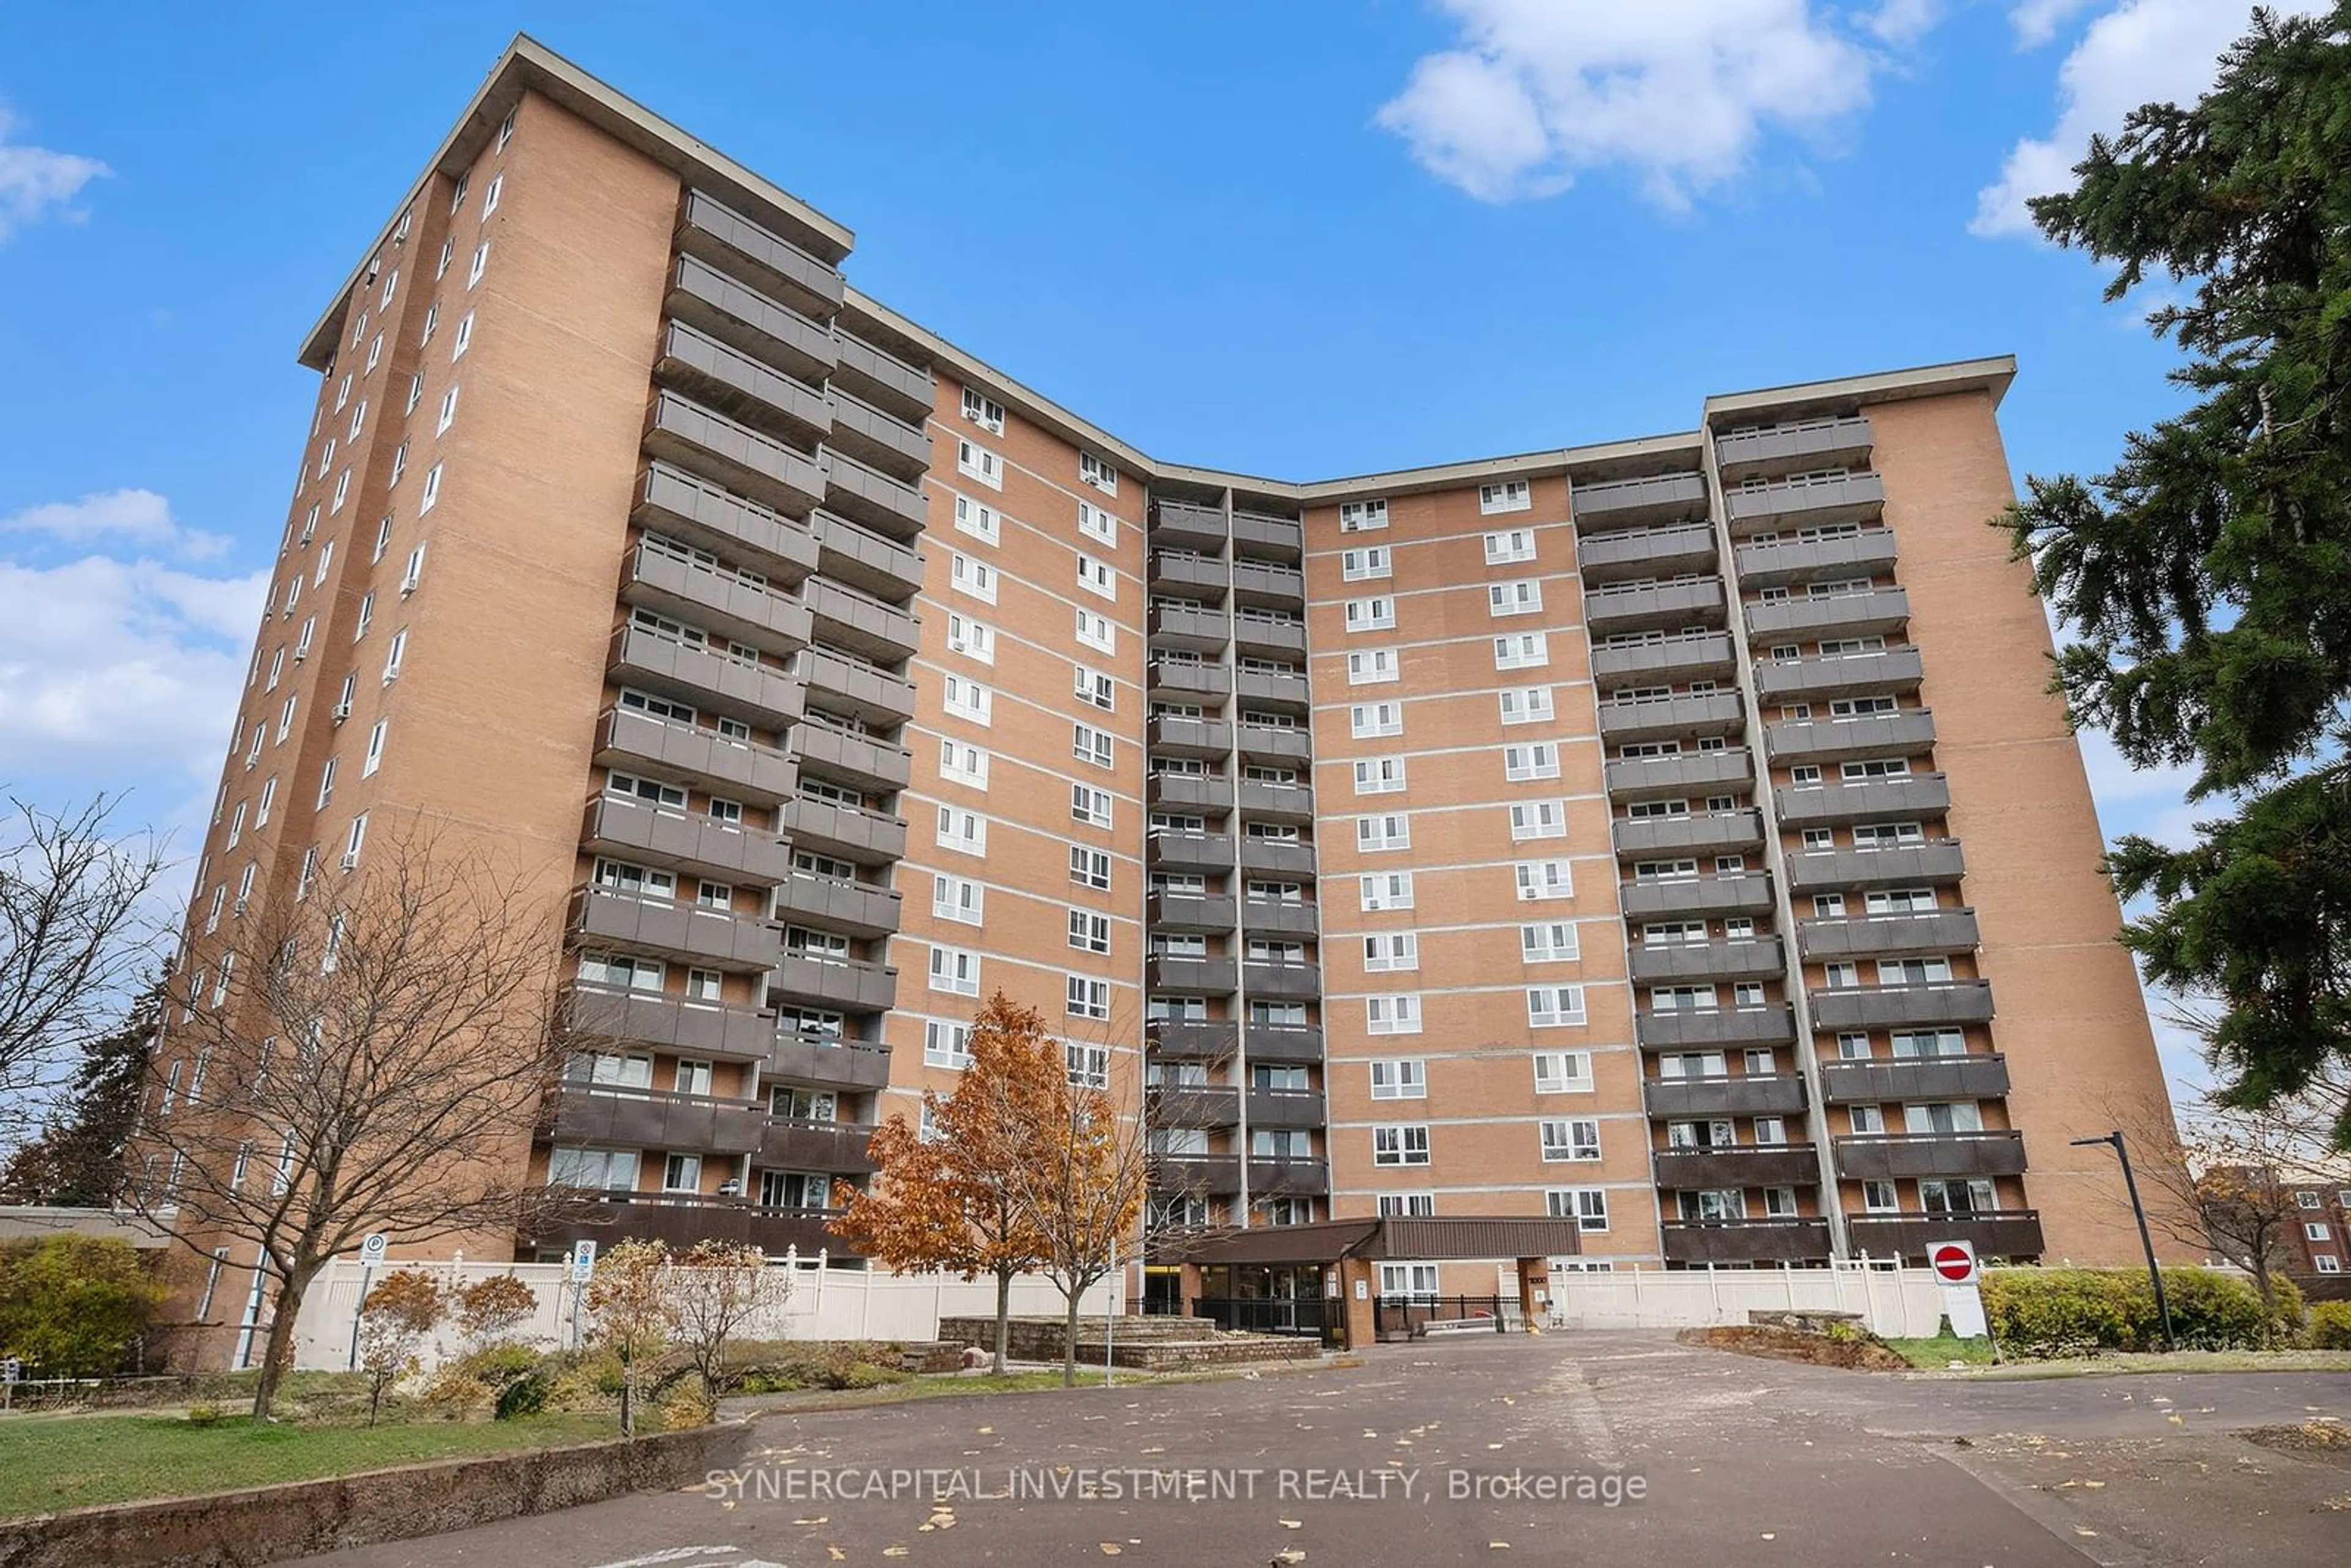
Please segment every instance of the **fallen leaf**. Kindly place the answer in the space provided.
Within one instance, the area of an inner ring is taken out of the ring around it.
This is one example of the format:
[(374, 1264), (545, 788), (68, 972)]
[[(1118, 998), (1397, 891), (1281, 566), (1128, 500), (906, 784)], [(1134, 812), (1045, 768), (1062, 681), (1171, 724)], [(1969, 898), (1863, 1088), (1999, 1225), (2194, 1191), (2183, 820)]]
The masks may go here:
[(1302, 1521), (1290, 1519), (1280, 1519), (1277, 1521), (1282, 1528), (1292, 1530), (1302, 1528)]
[(1116, 1542), (1104, 1542), (1100, 1543), (1100, 1550), (1102, 1555), (1113, 1556), (1123, 1554), (1123, 1547)]
[(2074, 1532), (2077, 1536), (2085, 1537), (2095, 1537), (2098, 1534), (2096, 1531), (2083, 1527), (2075, 1526)]
[(837, 1562), (847, 1561), (846, 1553), (836, 1545), (828, 1545), (829, 1561)]
[(1280, 1565), (1293, 1564), (1306, 1561), (1307, 1553), (1302, 1550), (1293, 1548), (1278, 1551), (1270, 1561), (1272, 1564)]
[(813, 1516), (795, 1519), (792, 1523), (799, 1526), (816, 1526), (824, 1524), (828, 1522), (829, 1516)]
[(1772, 1541), (1776, 1539), (1776, 1532), (1761, 1532), (1761, 1539), (1767, 1541)]

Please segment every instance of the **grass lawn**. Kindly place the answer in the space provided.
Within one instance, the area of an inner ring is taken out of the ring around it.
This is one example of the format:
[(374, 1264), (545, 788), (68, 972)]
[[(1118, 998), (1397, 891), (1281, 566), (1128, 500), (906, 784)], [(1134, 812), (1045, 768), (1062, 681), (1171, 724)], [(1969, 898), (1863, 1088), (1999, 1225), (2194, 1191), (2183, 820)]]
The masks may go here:
[(2295, 1350), (2268, 1352), (2240, 1350), (2136, 1354), (2112, 1354), (2079, 1359), (2031, 1361), (2015, 1359), (1970, 1375), (1997, 1379), (2029, 1379), (2147, 1374), (2351, 1372), (2351, 1352)]
[(202, 1427), (172, 1416), (15, 1416), (0, 1420), (0, 1520), (82, 1506), (206, 1493), (345, 1474), (414, 1462), (561, 1445), (618, 1437), (611, 1416), (549, 1416), (500, 1423), (436, 1423), (376, 1427), (255, 1425), (242, 1416)]
[(1943, 1334), (1928, 1338), (1886, 1339), (1885, 1343), (1910, 1362), (1914, 1367), (1935, 1370), (1946, 1369), (1955, 1361), (1972, 1366), (1991, 1364), (1992, 1357), (1989, 1341), (1981, 1338), (1964, 1340)]

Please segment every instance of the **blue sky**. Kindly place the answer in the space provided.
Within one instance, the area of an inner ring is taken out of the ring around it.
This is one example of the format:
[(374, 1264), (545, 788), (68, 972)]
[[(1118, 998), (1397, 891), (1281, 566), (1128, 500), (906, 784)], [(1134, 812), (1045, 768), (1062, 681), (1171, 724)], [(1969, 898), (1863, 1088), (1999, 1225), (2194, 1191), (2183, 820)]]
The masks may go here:
[[(47, 800), (132, 786), (134, 814), (193, 835), (215, 777), (315, 384), (293, 361), (298, 341), (515, 29), (527, 31), (854, 228), (859, 286), (1160, 456), (1307, 478), (1691, 427), (1704, 393), (2013, 350), (2022, 365), (2003, 416), (2017, 472), (2101, 468), (2126, 430), (2174, 406), (2138, 304), (2102, 305), (2097, 272), (2021, 229), (2021, 196), (2055, 186), (2092, 131), (2145, 98), (2193, 96), (2252, 8), (2235, 0), (1299, 0), (1152, 8), (1033, 5), (988, 10), (904, 1), (893, 6), (705, 5), (682, 25), (643, 5), (0, 8), (0, 782)], [(2177, 835), (2188, 819), (2175, 776), (2133, 776), (2094, 744), (2090, 765), (2106, 829)]]

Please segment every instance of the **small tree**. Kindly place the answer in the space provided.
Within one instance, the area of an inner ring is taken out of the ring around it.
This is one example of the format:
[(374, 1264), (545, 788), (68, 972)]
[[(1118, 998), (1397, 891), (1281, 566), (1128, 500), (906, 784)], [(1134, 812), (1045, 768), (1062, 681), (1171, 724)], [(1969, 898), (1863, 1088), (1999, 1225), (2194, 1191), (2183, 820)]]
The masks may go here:
[(770, 1266), (763, 1251), (754, 1247), (705, 1239), (679, 1259), (668, 1272), (665, 1292), (672, 1328), (712, 1401), (729, 1392), (737, 1376), (725, 1366), (728, 1344), (746, 1326), (784, 1309), (793, 1286), (789, 1269)]
[(373, 1286), (361, 1303), (361, 1319), (359, 1333), (359, 1360), (369, 1379), (369, 1426), (375, 1425), (383, 1395), (392, 1384), (419, 1366), (418, 1348), (444, 1317), (448, 1300), (438, 1279), (423, 1270), (402, 1269), (390, 1273)]
[(935, 1270), (957, 1273), (968, 1281), (986, 1272), (997, 1281), (994, 1370), (1006, 1370), (1010, 1290), (1014, 1277), (1044, 1262), (1046, 1241), (1016, 1198), (1026, 1167), (1039, 1156), (1037, 1129), (1048, 1124), (1067, 1087), (1063, 1053), (1045, 1034), (1042, 1014), (1012, 1001), (999, 989), (976, 1016), (968, 1040), (969, 1061), (951, 1094), (925, 1093), (933, 1134), (925, 1140), (899, 1114), (877, 1129), (868, 1146), (879, 1170), (871, 1191), (855, 1195), (830, 1228), (857, 1249), (899, 1272)]
[(508, 1342), (517, 1329), (538, 1312), (539, 1302), (537, 1292), (513, 1274), (487, 1276), (459, 1291), (455, 1297), (458, 1325), (472, 1347), (476, 1350)]
[[(1115, 1269), (1122, 1244), (1132, 1248), (1137, 1218), (1150, 1187), (1151, 1161), (1144, 1119), (1102, 1089), (1071, 1087), (1063, 1076), (1056, 1103), (1036, 1129), (1034, 1158), (1019, 1171), (1013, 1188), (1014, 1209), (1044, 1240), (1042, 1269), (1065, 1299), (1064, 1385), (1074, 1385), (1081, 1297)], [(1059, 1066), (1061, 1048), (1048, 1040)]]
[(674, 1315), (664, 1276), (670, 1269), (670, 1253), (664, 1242), (628, 1240), (600, 1253), (586, 1291), (585, 1305), (593, 1322), (592, 1341), (614, 1352), (622, 1365), (621, 1427), (623, 1437), (634, 1436), (637, 1395), (643, 1368), (658, 1360), (669, 1345)]
[(160, 977), (139, 998), (115, 1028), (85, 1040), (61, 1103), (35, 1139), (20, 1146), (0, 1170), (0, 1202), (76, 1207), (109, 1207), (125, 1194), (128, 1148), (136, 1131), (150, 1053), (167, 998)]
[(117, 1372), (130, 1348), (145, 1333), (169, 1291), (152, 1278), (147, 1260), (123, 1240), (62, 1234), (37, 1240), (0, 1243), (0, 1354), (16, 1355), (49, 1376), (94, 1377)]

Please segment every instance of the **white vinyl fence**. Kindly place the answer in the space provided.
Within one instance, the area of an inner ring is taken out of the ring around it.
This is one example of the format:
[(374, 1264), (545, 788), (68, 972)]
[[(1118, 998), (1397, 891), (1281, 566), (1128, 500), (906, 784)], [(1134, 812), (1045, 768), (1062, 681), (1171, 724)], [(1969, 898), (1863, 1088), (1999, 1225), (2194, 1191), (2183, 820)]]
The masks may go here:
[(1664, 1328), (1744, 1325), (1753, 1310), (1830, 1312), (1859, 1314), (1869, 1330), (1886, 1337), (1927, 1337), (1937, 1333), (1942, 1314), (1939, 1285), (1929, 1270), (1842, 1262), (1824, 1269), (1561, 1270), (1551, 1275), (1552, 1319), (1568, 1329)]
[[(967, 1283), (950, 1274), (893, 1275), (885, 1271), (825, 1267), (822, 1259), (788, 1254), (769, 1266), (790, 1270), (794, 1285), (785, 1307), (771, 1318), (747, 1326), (740, 1339), (914, 1342), (934, 1340), (942, 1316), (993, 1316), (996, 1284), (989, 1277)], [(454, 1289), (495, 1275), (512, 1275), (533, 1288), (538, 1311), (517, 1331), (517, 1338), (541, 1348), (568, 1348), (592, 1328), (567, 1264), (392, 1261), (369, 1270), (354, 1260), (339, 1260), (311, 1285), (297, 1321), (295, 1364), (304, 1370), (340, 1370), (354, 1364), (359, 1309), (366, 1291), (389, 1272), (405, 1267), (434, 1273)], [(1043, 1277), (1022, 1276), (1012, 1284), (1013, 1314), (1061, 1316), (1065, 1307), (1059, 1291)], [(426, 1368), (463, 1352), (462, 1336), (453, 1321), (420, 1354)], [(1081, 1309), (1090, 1315), (1123, 1309), (1108, 1281), (1081, 1297)]]

